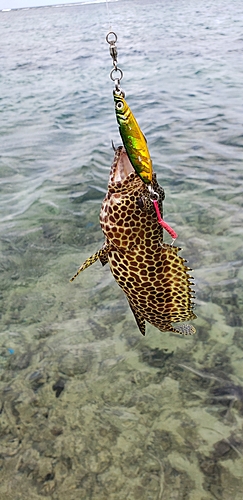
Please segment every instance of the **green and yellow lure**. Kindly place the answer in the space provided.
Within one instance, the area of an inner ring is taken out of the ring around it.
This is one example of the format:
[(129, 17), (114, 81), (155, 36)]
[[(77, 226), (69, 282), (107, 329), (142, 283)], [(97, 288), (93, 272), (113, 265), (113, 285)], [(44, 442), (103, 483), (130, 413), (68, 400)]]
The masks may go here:
[(147, 145), (146, 140), (132, 112), (124, 98), (121, 92), (114, 91), (115, 111), (121, 137), (129, 159), (133, 167), (145, 184), (148, 184), (152, 182), (152, 162)]

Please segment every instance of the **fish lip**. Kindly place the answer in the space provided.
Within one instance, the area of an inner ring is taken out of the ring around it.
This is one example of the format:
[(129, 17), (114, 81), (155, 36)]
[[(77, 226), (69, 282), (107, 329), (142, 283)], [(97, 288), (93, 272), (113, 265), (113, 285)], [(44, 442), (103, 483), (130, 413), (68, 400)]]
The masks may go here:
[(129, 159), (125, 149), (123, 146), (120, 146), (116, 149), (114, 161), (112, 167), (110, 178), (110, 183), (115, 184), (121, 184), (133, 173), (135, 176), (136, 174), (132, 165)]

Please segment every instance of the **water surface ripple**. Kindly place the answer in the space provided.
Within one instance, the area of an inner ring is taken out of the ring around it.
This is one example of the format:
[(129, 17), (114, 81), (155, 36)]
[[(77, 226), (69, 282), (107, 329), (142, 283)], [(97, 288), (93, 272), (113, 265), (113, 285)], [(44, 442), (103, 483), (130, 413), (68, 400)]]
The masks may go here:
[[(49, 499), (56, 500), (215, 500), (243, 500), (243, 410), (242, 261), (243, 59), (243, 6), (241, 0), (151, 1), (109, 2), (108, 12), (105, 4), (0, 12), (1, 63), (0, 68), (0, 109), (1, 309), (0, 378), (1, 401), (0, 430), (0, 497), (9, 500)], [(123, 85), (127, 100), (146, 135), (154, 167), (165, 190), (165, 218), (179, 234), (178, 243), (196, 278), (196, 336), (188, 339), (162, 333), (149, 326), (146, 338), (141, 338), (125, 298), (107, 269), (97, 263), (71, 284), (69, 279), (84, 259), (101, 247), (103, 238), (99, 225), (99, 210), (106, 189), (112, 156), (111, 141), (120, 144), (113, 107), (112, 86), (109, 76), (112, 63), (105, 37), (111, 22), (118, 36), (118, 62), (124, 73)]]

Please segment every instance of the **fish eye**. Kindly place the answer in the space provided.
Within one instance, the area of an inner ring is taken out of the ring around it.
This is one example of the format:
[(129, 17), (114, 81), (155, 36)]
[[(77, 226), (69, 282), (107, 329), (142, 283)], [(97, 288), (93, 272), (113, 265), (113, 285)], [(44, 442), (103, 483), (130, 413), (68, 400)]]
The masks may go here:
[(144, 198), (142, 197), (141, 197), (137, 199), (137, 203), (139, 208), (142, 210), (144, 209), (144, 204), (145, 206), (144, 202)]
[(116, 104), (116, 109), (120, 111), (122, 110), (124, 106), (123, 105), (122, 101), (118, 101)]

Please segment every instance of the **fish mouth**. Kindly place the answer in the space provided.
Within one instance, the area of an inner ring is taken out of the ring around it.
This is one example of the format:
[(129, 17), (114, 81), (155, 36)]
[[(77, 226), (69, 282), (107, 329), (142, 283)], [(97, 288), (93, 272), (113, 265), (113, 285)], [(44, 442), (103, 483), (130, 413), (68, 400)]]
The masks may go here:
[(115, 161), (113, 166), (112, 179), (113, 182), (121, 182), (125, 180), (133, 171), (134, 174), (134, 169), (129, 159), (125, 149), (123, 146), (121, 146), (117, 148), (115, 157)]

